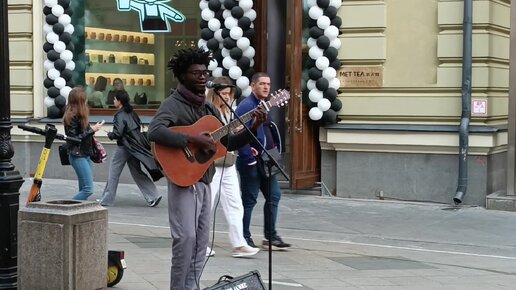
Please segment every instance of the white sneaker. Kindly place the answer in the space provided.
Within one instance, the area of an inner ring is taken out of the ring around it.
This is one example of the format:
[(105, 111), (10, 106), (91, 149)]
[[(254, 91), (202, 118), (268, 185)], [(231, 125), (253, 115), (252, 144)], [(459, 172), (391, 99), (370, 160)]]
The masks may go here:
[(209, 247), (207, 247), (206, 256), (206, 257), (210, 257), (215, 255), (215, 251), (213, 250)]
[(232, 254), (233, 257), (245, 257), (252, 256), (258, 253), (261, 250), (258, 248), (254, 248), (247, 245), (244, 246), (236, 248), (233, 249)]

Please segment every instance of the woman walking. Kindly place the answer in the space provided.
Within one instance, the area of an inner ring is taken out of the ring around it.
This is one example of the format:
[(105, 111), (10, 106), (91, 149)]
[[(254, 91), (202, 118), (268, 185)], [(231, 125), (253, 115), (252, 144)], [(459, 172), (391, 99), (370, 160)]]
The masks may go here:
[[(124, 89), (116, 92), (114, 99), (114, 105), (119, 111), (115, 114), (113, 122), (113, 131), (108, 133), (108, 137), (112, 140), (116, 140), (117, 146), (112, 158), (109, 170), (108, 180), (102, 197), (99, 201), (102, 206), (110, 206), (114, 205), (119, 180), (122, 170), (127, 162), (132, 177), (142, 193), (149, 207), (154, 207), (158, 205), (162, 198), (157, 189), (153, 181), (159, 180), (163, 176), (156, 164), (150, 149), (150, 144), (148, 140), (141, 131), (141, 122), (139, 117), (130, 104), (128, 94)], [(152, 180), (142, 170), (141, 165), (142, 163), (151, 176)]]
[(93, 135), (102, 127), (102, 123), (98, 123), (90, 127), (88, 118), (89, 114), (86, 92), (83, 87), (76, 87), (70, 91), (68, 98), (68, 105), (64, 114), (63, 121), (66, 135), (72, 137), (80, 139), (81, 143), (78, 144), (67, 141), (67, 148), (70, 162), (76, 173), (78, 178), (79, 188), (79, 192), (72, 198), (76, 200), (87, 200), (89, 196), (93, 193), (93, 175), (92, 162), (90, 157), (93, 153), (93, 147), (92, 143)]
[[(233, 152), (228, 152), (225, 158), (223, 157), (215, 161), (215, 174), (210, 185), (212, 197), (212, 212), (217, 201), (216, 196), (220, 191), (220, 200), (229, 228), (229, 233), (230, 241), (233, 247), (232, 256), (239, 257), (252, 256), (259, 252), (259, 248), (254, 248), (249, 246), (243, 236), (243, 209), (237, 172), (235, 164), (236, 156)], [(231, 112), (224, 102), (216, 94), (215, 89), (210, 89), (207, 93), (207, 100), (211, 102), (219, 110), (223, 124), (228, 124), (231, 119)], [(234, 88), (228, 87), (217, 92), (230, 106), (234, 100)], [(233, 84), (232, 80), (227, 77), (218, 77), (213, 80), (214, 83), (221, 84)], [(214, 251), (209, 248), (207, 250), (207, 256), (214, 255)]]

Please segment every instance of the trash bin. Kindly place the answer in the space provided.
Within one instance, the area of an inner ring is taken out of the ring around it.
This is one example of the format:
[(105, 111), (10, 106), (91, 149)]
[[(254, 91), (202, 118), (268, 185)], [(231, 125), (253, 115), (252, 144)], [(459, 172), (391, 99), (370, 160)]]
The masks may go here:
[(34, 202), (19, 210), (18, 221), (18, 287), (22, 290), (36, 289), (67, 290), (79, 290), (106, 289), (107, 253), (107, 209), (94, 202), (70, 200), (52, 200), (40, 202)]

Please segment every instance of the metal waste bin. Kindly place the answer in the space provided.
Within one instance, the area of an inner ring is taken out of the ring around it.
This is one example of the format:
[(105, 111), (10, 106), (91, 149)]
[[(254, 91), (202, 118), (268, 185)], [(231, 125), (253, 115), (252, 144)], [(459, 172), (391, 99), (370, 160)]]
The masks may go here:
[(31, 203), (25, 208), (20, 208), (18, 216), (18, 287), (22, 290), (42, 289), (57, 290), (79, 290), (106, 289), (107, 249), (107, 209), (94, 202), (70, 200), (51, 200)]

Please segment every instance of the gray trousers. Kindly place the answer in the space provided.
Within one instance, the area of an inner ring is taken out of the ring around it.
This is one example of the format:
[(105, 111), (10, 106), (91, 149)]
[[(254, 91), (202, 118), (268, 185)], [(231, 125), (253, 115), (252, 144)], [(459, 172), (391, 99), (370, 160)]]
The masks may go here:
[(198, 289), (202, 268), (205, 261), (206, 247), (208, 246), (210, 226), (211, 202), (211, 195), (209, 185), (199, 182), (189, 187), (179, 187), (169, 182), (168, 185), (168, 202), (169, 222), (172, 239), (172, 259), (170, 285), (170, 290), (193, 290)]
[(160, 195), (156, 186), (152, 180), (142, 170), (140, 161), (130, 155), (128, 151), (122, 146), (117, 146), (117, 148), (112, 156), (109, 170), (108, 179), (100, 202), (102, 205), (111, 206), (114, 204), (115, 199), (120, 176), (125, 165), (127, 163), (131, 175), (147, 202), (147, 204), (159, 197)]

